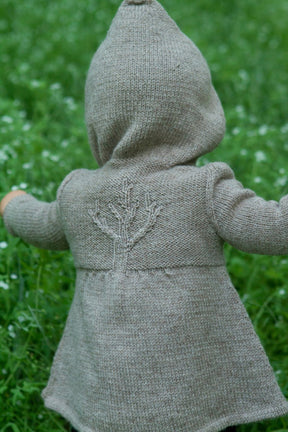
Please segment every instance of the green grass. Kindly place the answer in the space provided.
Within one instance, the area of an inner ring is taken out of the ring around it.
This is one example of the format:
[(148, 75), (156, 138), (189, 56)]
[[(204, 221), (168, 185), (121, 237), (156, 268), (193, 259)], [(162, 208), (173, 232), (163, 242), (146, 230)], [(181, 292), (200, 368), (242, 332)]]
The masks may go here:
[[(43, 200), (53, 201), (58, 186), (68, 172), (79, 167), (95, 168), (87, 142), (84, 120), (84, 86), (87, 70), (93, 53), (104, 36), (120, 2), (113, 0), (88, 0), (81, 2), (74, 0), (51, 1), (37, 0), (0, 0), (1, 55), (0, 60), (0, 198), (13, 187), (21, 187)], [(186, 34), (193, 39), (205, 55), (211, 68), (214, 82), (225, 109), (227, 120), (227, 134), (220, 147), (200, 162), (222, 160), (231, 165), (240, 181), (266, 199), (278, 199), (287, 192), (288, 148), (287, 83), (288, 47), (287, 19), (288, 5), (286, 0), (261, 0), (229, 0), (162, 0), (164, 6)], [(0, 432), (57, 432), (67, 430), (67, 423), (59, 416), (43, 407), (40, 392), (46, 384), (53, 356), (61, 335), (73, 293), (74, 268), (69, 253), (57, 253), (38, 250), (8, 235), (1, 223), (0, 230)], [(227, 246), (226, 252), (229, 271), (268, 354), (283, 392), (288, 396), (288, 333), (287, 288), (288, 258), (247, 255)], [(288, 417), (275, 420), (238, 427), (239, 431), (288, 432)]]

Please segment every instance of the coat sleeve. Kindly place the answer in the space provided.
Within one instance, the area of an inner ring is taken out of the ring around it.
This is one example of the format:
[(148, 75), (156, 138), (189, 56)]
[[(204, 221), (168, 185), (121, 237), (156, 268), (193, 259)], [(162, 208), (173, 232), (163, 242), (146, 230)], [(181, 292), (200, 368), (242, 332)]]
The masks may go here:
[(62, 228), (57, 200), (51, 203), (42, 202), (27, 194), (16, 197), (9, 202), (4, 211), (4, 222), (7, 229), (13, 236), (19, 237), (25, 241), (39, 248), (54, 250), (62, 250), (69, 249), (69, 246)]
[(9, 202), (6, 207), (3, 216), (5, 225), (8, 231), (14, 236), (19, 237), (28, 243), (39, 248), (53, 250), (64, 250), (69, 249), (69, 245), (65, 235), (63, 224), (61, 218), (61, 212), (60, 208), (61, 196), (63, 190), (72, 177), (77, 170), (70, 173), (64, 180), (60, 186), (57, 193), (57, 200), (51, 203), (39, 201), (29, 194), (16, 197)]
[(279, 255), (288, 254), (288, 195), (284, 196), (279, 202), (273, 201), (267, 201), (257, 196), (252, 190), (244, 188), (235, 178), (233, 172), (226, 164), (220, 163), (210, 164), (207, 185), (207, 202), (208, 214), (219, 236), (225, 241), (235, 247), (245, 252), (269, 255)]

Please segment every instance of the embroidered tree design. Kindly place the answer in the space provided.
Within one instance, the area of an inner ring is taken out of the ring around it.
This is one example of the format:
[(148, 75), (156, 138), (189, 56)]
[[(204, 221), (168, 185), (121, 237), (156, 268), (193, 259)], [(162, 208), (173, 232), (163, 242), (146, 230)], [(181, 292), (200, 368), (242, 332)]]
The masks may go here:
[(137, 212), (140, 206), (139, 200), (132, 201), (132, 196), (133, 184), (129, 183), (127, 177), (122, 184), (121, 196), (118, 202), (119, 208), (116, 208), (114, 204), (110, 203), (108, 207), (118, 222), (118, 231), (116, 231), (108, 225), (106, 217), (100, 217), (100, 211), (99, 200), (96, 201), (95, 210), (90, 210), (89, 213), (94, 223), (107, 235), (114, 240), (114, 268), (125, 270), (127, 266), (128, 255), (137, 242), (143, 238), (153, 228), (162, 209), (156, 202), (151, 200), (149, 192), (145, 193), (145, 209), (147, 216), (146, 220), (143, 225), (136, 232), (132, 233), (132, 224), (136, 218)]

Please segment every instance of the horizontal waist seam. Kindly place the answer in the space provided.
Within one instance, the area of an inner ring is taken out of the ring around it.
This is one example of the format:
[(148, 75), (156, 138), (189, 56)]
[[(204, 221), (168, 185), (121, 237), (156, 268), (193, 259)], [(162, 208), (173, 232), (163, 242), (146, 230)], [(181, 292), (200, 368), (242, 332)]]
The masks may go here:
[(169, 270), (179, 270), (187, 268), (211, 268), (222, 267), (226, 268), (226, 267), (225, 263), (221, 264), (211, 264), (207, 265), (192, 264), (180, 266), (160, 267), (151, 267), (146, 269), (140, 268), (128, 268), (124, 270), (126, 271), (113, 270), (113, 268), (109, 268), (105, 269), (104, 268), (100, 269), (78, 266), (76, 266), (76, 270), (81, 271), (103, 272), (119, 273), (140, 272), (145, 272), (161, 270), (164, 271), (169, 272)]

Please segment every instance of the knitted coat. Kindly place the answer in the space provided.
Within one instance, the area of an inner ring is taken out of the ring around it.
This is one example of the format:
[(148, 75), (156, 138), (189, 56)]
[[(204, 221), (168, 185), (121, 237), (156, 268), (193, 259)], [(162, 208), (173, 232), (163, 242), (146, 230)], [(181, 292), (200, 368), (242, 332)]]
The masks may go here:
[(288, 405), (276, 381), (272, 368), (244, 307), (227, 273), (223, 253), (224, 241), (245, 252), (275, 255), (288, 253), (288, 195), (278, 203), (261, 199), (237, 182), (230, 168), (225, 163), (212, 163), (200, 168), (195, 165), (197, 158), (215, 148), (223, 137), (225, 126), (223, 110), (212, 84), (208, 66), (197, 48), (180, 30), (157, 1), (126, 0), (121, 5), (106, 38), (93, 58), (86, 83), (86, 119), (90, 144), (100, 168), (94, 171), (82, 169), (73, 172), (61, 183), (55, 203), (43, 203), (28, 195), (14, 198), (5, 209), (4, 218), (9, 232), (38, 247), (58, 250), (71, 248), (77, 272), (75, 294), (63, 335), (55, 356), (48, 385), (42, 393), (46, 406), (60, 413), (82, 432), (214, 432), (230, 425), (283, 416), (288, 413)]

